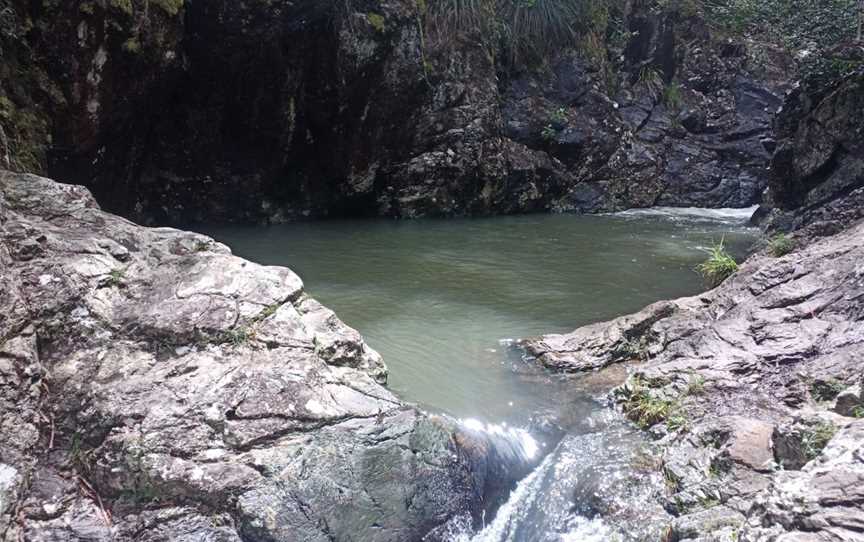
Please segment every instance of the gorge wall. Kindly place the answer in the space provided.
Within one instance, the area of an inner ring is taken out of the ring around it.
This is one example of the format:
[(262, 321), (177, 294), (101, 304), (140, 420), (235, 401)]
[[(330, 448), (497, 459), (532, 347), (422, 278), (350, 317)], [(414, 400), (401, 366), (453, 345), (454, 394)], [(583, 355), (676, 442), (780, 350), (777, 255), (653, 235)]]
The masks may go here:
[(457, 22), (438, 4), (405, 0), (188, 2), (176, 0), (106, 0), (77, 3), (5, 0), (0, 21), (4, 25), (1, 123), (7, 167), (49, 172), (52, 177), (88, 186), (106, 208), (148, 223), (183, 223), (199, 220), (277, 221), (308, 217), (374, 215), (406, 217), (547, 211), (604, 211), (651, 205), (744, 206), (760, 202), (767, 165), (774, 147), (770, 124), (795, 67), (786, 54), (769, 44), (720, 36), (694, 14), (642, 0), (624, 2), (572, 45), (556, 47), (529, 61), (514, 61), (481, 26)]

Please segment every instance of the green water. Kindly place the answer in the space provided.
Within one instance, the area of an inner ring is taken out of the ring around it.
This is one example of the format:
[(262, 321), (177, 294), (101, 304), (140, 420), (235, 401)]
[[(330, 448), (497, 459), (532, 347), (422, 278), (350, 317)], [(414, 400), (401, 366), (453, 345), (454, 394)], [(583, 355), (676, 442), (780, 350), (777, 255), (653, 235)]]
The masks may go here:
[(385, 220), (311, 222), (262, 228), (242, 227), (201, 228), (246, 258), (263, 264), (289, 266), (304, 279), (308, 292), (337, 313), (345, 322), (359, 330), (371, 345), (381, 353), (390, 369), (389, 386), (406, 399), (434, 411), (493, 421), (524, 422), (532, 413), (552, 411), (584, 412), (591, 397), (573, 392), (571, 386), (523, 361), (517, 350), (508, 346), (508, 340), (544, 333), (569, 331), (578, 326), (635, 311), (654, 301), (697, 293), (705, 287), (692, 268), (705, 257), (703, 248), (722, 239), (736, 256), (743, 256), (754, 240), (755, 232), (742, 226), (747, 213), (659, 212), (604, 216), (545, 215), (466, 220), (389, 221)]

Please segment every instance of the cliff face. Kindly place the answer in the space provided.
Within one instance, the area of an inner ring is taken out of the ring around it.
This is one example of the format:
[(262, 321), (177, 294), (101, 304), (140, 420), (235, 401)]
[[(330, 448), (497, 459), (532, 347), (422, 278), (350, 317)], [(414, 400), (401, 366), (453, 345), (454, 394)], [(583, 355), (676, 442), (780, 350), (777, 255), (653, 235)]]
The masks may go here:
[(719, 287), (700, 296), (655, 304), (634, 315), (526, 342), (526, 347), (541, 363), (555, 370), (577, 372), (621, 362), (631, 364), (629, 382), (615, 392), (615, 400), (630, 417), (652, 432), (664, 449), (662, 469), (669, 483), (665, 506), (678, 516), (671, 527), (672, 540), (690, 540), (712, 531), (716, 540), (849, 540), (860, 539), (864, 442), (864, 371), (860, 362), (864, 353), (864, 244), (864, 155), (861, 151), (862, 72), (858, 71), (826, 86), (805, 84), (790, 94), (778, 118), (778, 148), (773, 160), (770, 200), (779, 206), (769, 214), (769, 226), (789, 230), (792, 250), (786, 255), (762, 249)]
[[(32, 169), (41, 165), (55, 177), (87, 185), (104, 205), (127, 216), (165, 224), (205, 219), (272, 220), (334, 215), (404, 216), (489, 214), (546, 210), (598, 211), (652, 205), (744, 206), (759, 201), (773, 144), (769, 129), (791, 63), (768, 45), (715, 39), (698, 17), (658, 9), (650, 2), (625, 2), (615, 34), (608, 28), (578, 46), (549, 52), (541, 60), (515, 66), (478, 28), (450, 29), (435, 10), (409, 0), (333, 2), (179, 2), (131, 0), (72, 4), (11, 2), (7, 7), (19, 36), (9, 43), (5, 69), (18, 63), (34, 84), (2, 85), (14, 112), (0, 122), (12, 136), (11, 158)], [(34, 119), (36, 135), (27, 135), (21, 120), (25, 113)]]
[(475, 527), (537, 459), (523, 454), (502, 436), (462, 428), (449, 419), (427, 416), (404, 404), (380, 384), (387, 376), (381, 358), (350, 328), (304, 292), (302, 280), (286, 268), (260, 266), (231, 255), (228, 248), (200, 235), (165, 228), (147, 229), (102, 211), (84, 188), (3, 171), (0, 182), (0, 539), (38, 541), (77, 540), (348, 540), (393, 541), (446, 539), (450, 529)]

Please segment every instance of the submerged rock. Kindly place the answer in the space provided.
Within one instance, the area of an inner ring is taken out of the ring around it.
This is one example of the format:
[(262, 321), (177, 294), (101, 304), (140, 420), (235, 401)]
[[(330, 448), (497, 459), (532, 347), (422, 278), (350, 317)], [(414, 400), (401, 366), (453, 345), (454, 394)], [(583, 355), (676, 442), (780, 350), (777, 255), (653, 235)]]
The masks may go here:
[(233, 256), (227, 247), (201, 235), (164, 228), (148, 229), (101, 211), (87, 190), (33, 176), (0, 172), (0, 411), (0, 536), (31, 541), (78, 540), (417, 540), (454, 522), (476, 523), (540, 457), (516, 453), (509, 443), (406, 406), (380, 384), (387, 372), (380, 358), (359, 336), (304, 292), (302, 280), (286, 268), (260, 266)]

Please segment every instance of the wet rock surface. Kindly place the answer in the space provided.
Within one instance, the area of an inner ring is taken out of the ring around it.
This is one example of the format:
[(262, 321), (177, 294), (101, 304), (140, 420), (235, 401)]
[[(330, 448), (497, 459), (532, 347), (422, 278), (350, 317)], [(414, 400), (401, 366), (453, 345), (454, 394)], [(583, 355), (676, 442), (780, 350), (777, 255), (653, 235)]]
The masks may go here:
[(86, 189), (33, 176), (0, 172), (0, 304), (0, 531), (7, 540), (417, 540), (457, 522), (470, 524), (491, 509), (532, 464), (485, 433), (459, 428), (452, 420), (424, 415), (402, 403), (381, 385), (387, 374), (380, 357), (332, 313), (304, 293), (302, 281), (288, 269), (262, 266), (234, 257), (226, 247), (201, 235), (169, 229), (146, 229), (100, 210)]

